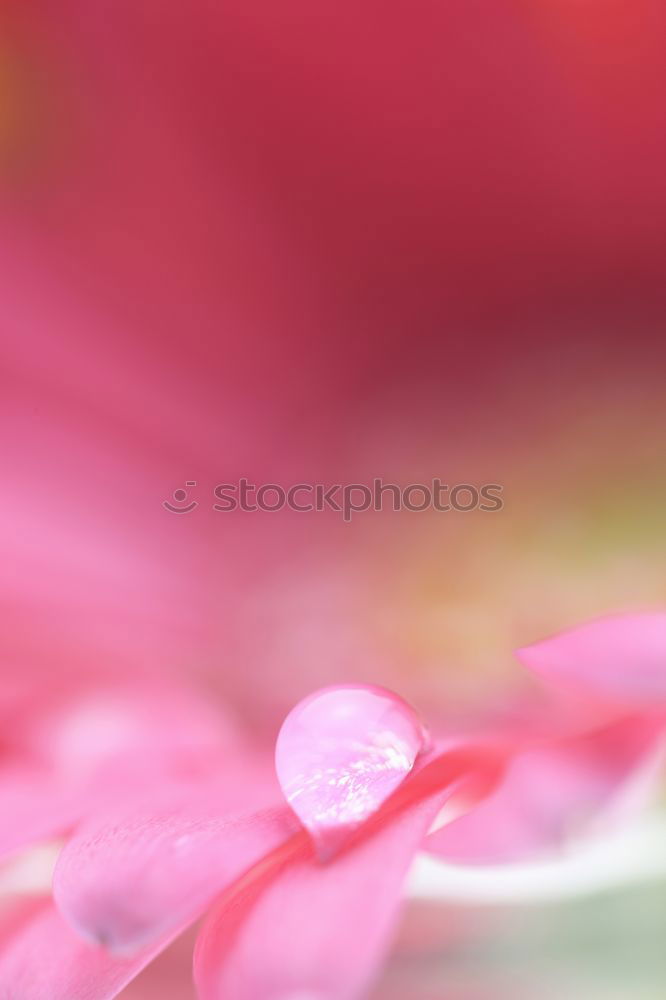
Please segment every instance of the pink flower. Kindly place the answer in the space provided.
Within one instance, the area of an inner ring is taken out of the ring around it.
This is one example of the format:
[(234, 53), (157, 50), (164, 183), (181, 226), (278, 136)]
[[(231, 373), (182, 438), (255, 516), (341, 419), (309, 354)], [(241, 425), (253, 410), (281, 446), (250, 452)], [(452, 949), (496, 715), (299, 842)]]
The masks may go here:
[[(344, 1000), (364, 996), (390, 943), (398, 915), (405, 875), (419, 849), (464, 861), (519, 858), (562, 842), (572, 818), (585, 809), (590, 820), (596, 817), (651, 760), (665, 717), (650, 720), (629, 698), (600, 728), (593, 713), (588, 731), (564, 717), (540, 740), (526, 726), (488, 727), (485, 736), (431, 739), (407, 703), (382, 689), (360, 686), (327, 688), (299, 704), (284, 722), (276, 746), (277, 786), (264, 764), (228, 739), (195, 747), (191, 738), (180, 741), (173, 714), (158, 704), (166, 753), (160, 751), (159, 729), (142, 729), (144, 740), (110, 762), (103, 754), (89, 762), (97, 779), (110, 776), (103, 789), (82, 782), (76, 796), (84, 814), (60, 826), (74, 829), (58, 858), (53, 883), (54, 900), (26, 913), (17, 909), (5, 928), (0, 957), (0, 997), (27, 1000), (105, 1000), (115, 996), (182, 931), (211, 907), (195, 948), (195, 979), (201, 1000), (281, 1000), (298, 997)], [(624, 620), (624, 627), (634, 636), (636, 658), (654, 650), (655, 625), (665, 618)], [(598, 657), (604, 657), (604, 642), (619, 626), (612, 620), (590, 626)], [(582, 642), (578, 671), (588, 671), (593, 648)], [(551, 641), (571, 650), (574, 633)], [(462, 816), (446, 824), (445, 804)], [(540, 650), (538, 645), (522, 652), (527, 661)], [(188, 709), (181, 719), (195, 719)]]
[[(188, 478), (208, 500), (221, 477), (290, 482), (363, 478), (380, 459), (387, 476), (412, 478), (434, 462), (493, 477), (507, 465), (520, 495), (550, 461), (548, 428), (579, 407), (592, 414), (589, 383), (661, 371), (664, 352), (651, 326), (663, 314), (664, 132), (661, 122), (663, 8), (653, 1), (510, 6), (479, 2), (380, 5), (232, 0), (227, 4), (8, 0), (0, 14), (0, 164), (3, 360), (0, 603), (5, 623), (0, 640), (0, 854), (70, 835), (57, 867), (55, 899), (35, 908), (8, 902), (0, 926), (0, 997), (23, 1000), (96, 1000), (113, 995), (210, 904), (218, 906), (201, 936), (197, 962), (200, 990), (255, 993), (323, 990), (341, 998), (362, 991), (385, 950), (407, 867), (420, 848), (463, 863), (513, 860), (554, 850), (594, 819), (617, 817), (617, 792), (646, 778), (661, 725), (661, 619), (599, 626), (522, 651), (527, 663), (562, 690), (543, 699), (553, 718), (477, 726), (473, 738), (448, 721), (450, 692), (441, 675), (465, 673), (454, 634), (482, 634), (477, 666), (494, 646), (481, 608), (498, 605), (503, 632), (531, 630), (504, 592), (510, 566), (518, 566), (523, 595), (553, 570), (514, 557), (520, 514), (489, 563), (487, 527), (438, 524), (439, 553), (430, 533), (354, 529), (306, 519), (215, 518), (202, 502), (193, 518), (173, 519), (160, 503)], [(286, 806), (261, 741), (288, 707), (312, 689), (352, 678), (389, 685), (428, 707), (433, 729), (447, 737), (426, 751), (411, 713), (394, 701), (394, 723), (408, 751), (346, 799), (309, 792), (293, 746), (277, 762), (291, 807)], [(647, 572), (642, 591), (627, 573), (610, 596), (582, 582), (587, 601), (603, 607), (639, 604), (652, 585)], [(561, 585), (570, 603), (550, 613), (547, 590), (535, 600), (536, 634), (570, 615), (578, 561)], [(216, 699), (252, 722), (249, 741), (209, 707)], [(446, 575), (457, 565), (468, 567), (477, 603)], [(446, 795), (455, 819), (426, 835)], [(183, 690), (183, 674), (202, 679), (207, 702)], [(659, 427), (663, 394), (657, 385), (654, 406), (647, 425)], [(626, 668), (640, 650), (640, 690)], [(538, 455), (524, 472), (508, 456)], [(418, 609), (405, 614), (402, 585)]]

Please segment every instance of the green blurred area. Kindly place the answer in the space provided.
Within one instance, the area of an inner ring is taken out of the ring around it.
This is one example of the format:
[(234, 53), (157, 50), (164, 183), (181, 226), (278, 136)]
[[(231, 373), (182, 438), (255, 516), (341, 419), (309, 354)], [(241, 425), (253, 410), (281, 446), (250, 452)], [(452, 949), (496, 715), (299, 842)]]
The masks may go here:
[(661, 882), (583, 899), (548, 905), (476, 910), (443, 906), (438, 922), (451, 943), (416, 955), (397, 954), (372, 1000), (392, 1000), (401, 996), (413, 1000), (600, 1000), (663, 1000), (666, 995), (666, 948), (663, 943), (666, 920), (666, 883)]

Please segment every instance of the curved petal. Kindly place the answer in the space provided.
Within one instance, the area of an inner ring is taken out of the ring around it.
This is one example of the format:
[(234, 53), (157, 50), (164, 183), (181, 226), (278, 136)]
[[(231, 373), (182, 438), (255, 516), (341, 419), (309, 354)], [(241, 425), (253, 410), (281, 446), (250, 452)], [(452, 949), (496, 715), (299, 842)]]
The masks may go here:
[(664, 728), (659, 723), (641, 718), (622, 721), (585, 736), (561, 741), (520, 753), (508, 763), (504, 777), (481, 803), (428, 837), (425, 843), (427, 850), (451, 861), (486, 864), (521, 860), (561, 848), (567, 840), (582, 833), (602, 818), (610, 818), (614, 806), (636, 811), (656, 788), (656, 762)]
[(54, 873), (54, 894), (57, 905), (69, 923), (86, 938), (104, 945), (115, 954), (130, 954), (185, 927), (198, 917), (221, 891), (269, 853), (292, 839), (307, 840), (288, 807), (234, 816), (233, 809), (220, 787), (210, 786), (206, 792), (200, 792), (194, 801), (190, 798), (141, 806), (138, 802), (121, 813), (87, 825), (63, 848)]
[(276, 769), (285, 797), (313, 838), (319, 855), (323, 860), (331, 856), (390, 796), (410, 772), (425, 740), (424, 730), (410, 706), (392, 692), (373, 686), (354, 685), (328, 688), (317, 692), (300, 702), (287, 716), (279, 733), (276, 748)]
[(406, 810), (324, 866), (312, 858), (299, 858), (287, 864), (276, 864), (269, 875), (228, 892), (204, 926), (195, 951), (195, 976), (201, 1000), (287, 1000), (298, 997), (320, 1000), (351, 1000), (364, 994), (390, 942), (400, 904), (402, 883), (417, 849), (441, 805), (441, 793)]
[(400, 901), (402, 881), (411, 861), (446, 800), (462, 790), (471, 797), (487, 793), (501, 766), (503, 750), (489, 747), (465, 746), (433, 750), (429, 757), (418, 760), (412, 773), (380, 810), (367, 820), (344, 850), (326, 865), (302, 851), (292, 851), (288, 857), (274, 855), (226, 893), (202, 931), (195, 958), (195, 975), (202, 1000), (233, 996), (235, 1000), (286, 1000), (298, 996), (321, 1000), (349, 1000), (362, 994), (389, 943)]
[(597, 696), (647, 709), (654, 707), (661, 709), (666, 701), (666, 612), (656, 612), (608, 617), (581, 626), (516, 651), (518, 658), (525, 666), (549, 680), (563, 683)]

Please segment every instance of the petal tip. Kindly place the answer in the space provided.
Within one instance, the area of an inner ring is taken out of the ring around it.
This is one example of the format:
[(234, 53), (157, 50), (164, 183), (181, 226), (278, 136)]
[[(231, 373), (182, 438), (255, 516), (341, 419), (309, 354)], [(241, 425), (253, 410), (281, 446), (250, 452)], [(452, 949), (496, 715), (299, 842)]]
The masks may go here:
[(666, 613), (657, 611), (613, 615), (594, 620), (518, 649), (515, 654), (520, 663), (533, 672), (549, 680), (573, 684), (594, 695), (630, 703), (648, 703), (656, 699), (662, 703), (666, 698)]

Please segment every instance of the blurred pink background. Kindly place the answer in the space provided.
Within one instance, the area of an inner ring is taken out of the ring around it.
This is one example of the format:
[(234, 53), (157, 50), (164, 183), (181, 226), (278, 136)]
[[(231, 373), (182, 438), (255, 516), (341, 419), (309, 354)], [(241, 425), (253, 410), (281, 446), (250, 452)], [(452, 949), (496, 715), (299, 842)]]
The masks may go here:
[[(272, 723), (306, 690), (339, 677), (382, 678), (430, 706), (512, 678), (511, 647), (593, 614), (663, 601), (664, 235), (663, 7), (657, 3), (465, 3), (351, 7), (245, 2), (224, 5), (34, 3), (5, 5), (2, 51), (3, 275), (3, 520), (7, 555), (2, 570), (6, 657), (57, 680), (61, 671), (175, 669), (201, 677), (253, 723)], [(437, 474), (446, 482), (501, 482), (506, 506), (500, 514), (362, 514), (350, 527), (325, 514), (210, 514), (214, 484), (246, 476), (256, 482), (427, 481)], [(160, 504), (190, 479), (200, 508), (183, 519), (170, 516)]]

